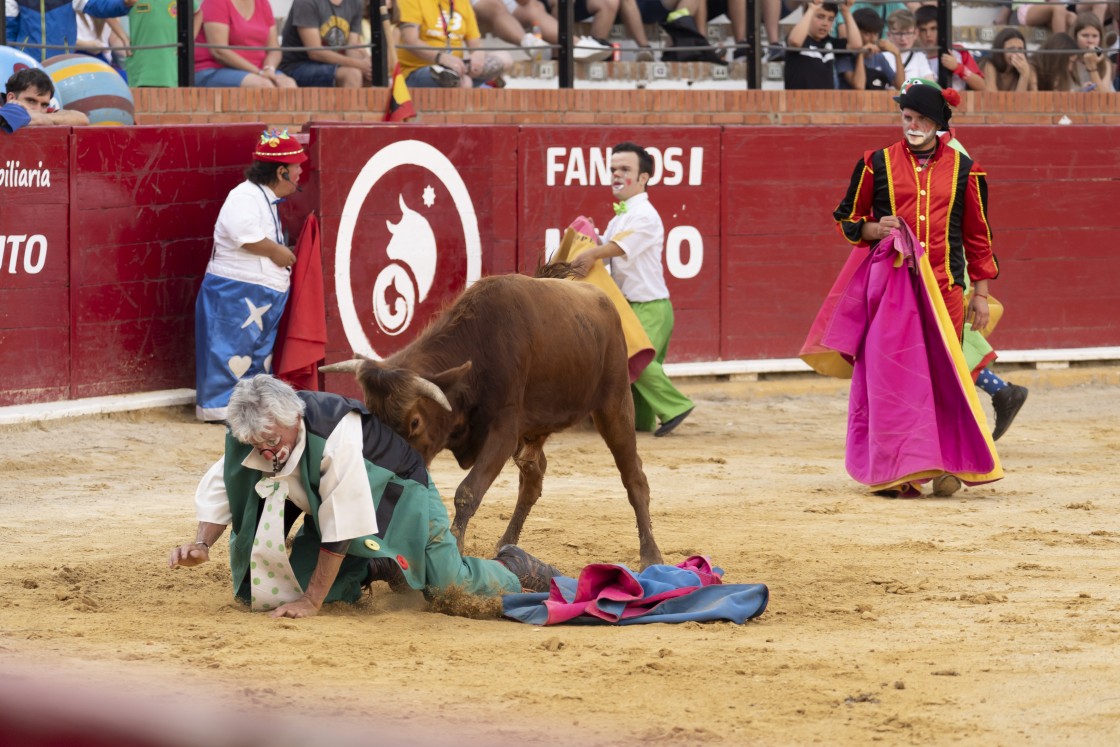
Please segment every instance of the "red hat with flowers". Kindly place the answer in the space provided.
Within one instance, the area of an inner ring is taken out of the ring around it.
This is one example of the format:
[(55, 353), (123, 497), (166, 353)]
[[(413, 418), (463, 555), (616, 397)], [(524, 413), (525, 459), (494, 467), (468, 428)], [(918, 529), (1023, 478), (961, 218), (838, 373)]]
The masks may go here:
[(280, 130), (272, 129), (263, 132), (260, 136), (254, 152), (254, 159), (258, 161), (282, 163), (287, 164), (298, 164), (307, 161), (308, 157), (299, 142), (289, 134), (287, 129)]

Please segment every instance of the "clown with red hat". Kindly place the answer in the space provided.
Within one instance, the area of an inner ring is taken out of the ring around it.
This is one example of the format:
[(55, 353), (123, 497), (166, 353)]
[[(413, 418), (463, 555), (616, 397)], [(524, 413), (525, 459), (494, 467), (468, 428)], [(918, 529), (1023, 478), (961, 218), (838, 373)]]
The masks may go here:
[(245, 179), (228, 194), (215, 224), (213, 250), (196, 303), (196, 415), (201, 421), (223, 422), (229, 396), (238, 380), (261, 373), (271, 373), (272, 353), (278, 326), (289, 294), (291, 269), (296, 261), (280, 219), (277, 205), (298, 190), (303, 164), (309, 159), (300, 142), (286, 130), (268, 129), (254, 140), (251, 163), (245, 172)]
[[(989, 326), (988, 285), (999, 273), (987, 214), (989, 199), (986, 174), (945, 132), (961, 96), (923, 79), (910, 79), (893, 100), (899, 105), (903, 139), (886, 148), (866, 152), (855, 166), (847, 193), (833, 213), (840, 232), (854, 249), (810, 333), (801, 356), (821, 373), (851, 377), (846, 463), (849, 473), (881, 495), (916, 497), (927, 482), (936, 496), (950, 496), (964, 485), (977, 485), (1001, 479), (1003, 472), (962, 351), (961, 340), (966, 320), (978, 331)], [(964, 290), (971, 284), (972, 293), (966, 304)]]

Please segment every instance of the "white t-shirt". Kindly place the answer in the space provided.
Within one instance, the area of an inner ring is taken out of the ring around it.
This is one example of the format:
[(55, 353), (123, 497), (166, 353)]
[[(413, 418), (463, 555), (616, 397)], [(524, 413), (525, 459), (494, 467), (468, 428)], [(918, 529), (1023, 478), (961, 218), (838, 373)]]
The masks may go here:
[[(915, 78), (923, 78), (931, 80), (935, 78), (928, 59), (923, 52), (912, 50), (902, 50), (901, 55), (904, 66), (904, 75), (906, 79)], [(893, 53), (885, 56), (893, 74), (895, 61)]]
[(603, 234), (604, 243), (613, 242), (623, 250), (624, 255), (610, 258), (609, 265), (612, 277), (628, 301), (643, 302), (668, 299), (669, 293), (664, 278), (662, 259), (664, 244), (664, 229), (659, 214), (649, 201), (648, 193), (640, 193), (626, 201), (626, 212), (615, 216), (607, 226)]
[(271, 259), (252, 254), (241, 247), (245, 244), (259, 242), (267, 237), (281, 244), (285, 244), (276, 203), (277, 197), (269, 187), (246, 181), (231, 190), (220, 211), (214, 230), (214, 249), (206, 271), (218, 276), (266, 286), (281, 292), (287, 291), (290, 284), (290, 271), (275, 264)]
[[(363, 454), (363, 434), (361, 416), (355, 411), (345, 415), (327, 438), (321, 463), (320, 493), (321, 503), (317, 518), (323, 542), (335, 542), (373, 534), (378, 531), (375, 508)], [(210, 468), (199, 484), (195, 497), (197, 520), (226, 526), (233, 521), (223, 477), (224, 457)], [(290, 456), (276, 477), (288, 483), (288, 499), (305, 513), (310, 513), (310, 504), (303, 488), (299, 467), (306, 444), (306, 429), (301, 420), (298, 438)], [(241, 463), (246, 467), (270, 474), (273, 464), (254, 448)]]

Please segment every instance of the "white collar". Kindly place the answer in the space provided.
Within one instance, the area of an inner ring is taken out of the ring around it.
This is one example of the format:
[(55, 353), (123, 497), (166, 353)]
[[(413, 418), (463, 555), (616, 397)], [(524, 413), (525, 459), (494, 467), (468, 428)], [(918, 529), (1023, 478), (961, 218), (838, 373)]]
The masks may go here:
[(647, 192), (641, 192), (622, 202), (628, 207), (626, 208), (634, 207), (643, 202), (649, 202), (649, 197)]

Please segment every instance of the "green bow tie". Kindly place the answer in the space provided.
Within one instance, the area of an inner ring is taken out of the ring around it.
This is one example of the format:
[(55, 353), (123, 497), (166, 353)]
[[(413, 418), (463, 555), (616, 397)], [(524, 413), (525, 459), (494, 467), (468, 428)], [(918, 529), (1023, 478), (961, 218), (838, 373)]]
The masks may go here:
[(627, 205), (625, 201), (621, 202), (611, 203), (616, 216), (624, 214), (627, 212)]

